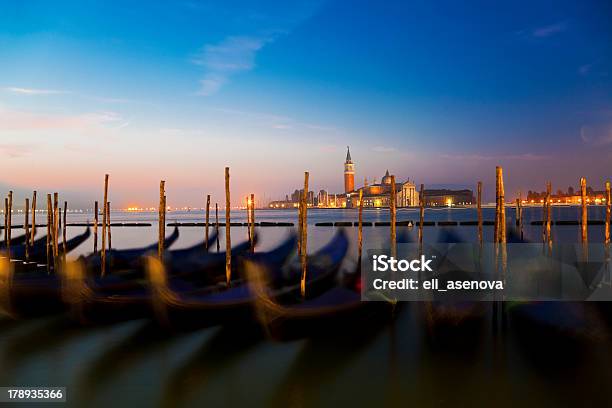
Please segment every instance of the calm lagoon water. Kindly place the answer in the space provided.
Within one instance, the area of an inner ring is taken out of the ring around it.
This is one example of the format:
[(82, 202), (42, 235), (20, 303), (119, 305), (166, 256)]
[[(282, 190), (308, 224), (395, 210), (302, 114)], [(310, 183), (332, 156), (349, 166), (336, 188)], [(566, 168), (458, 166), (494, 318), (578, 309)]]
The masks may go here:
[[(217, 327), (185, 333), (166, 333), (144, 319), (102, 327), (78, 327), (62, 316), (18, 322), (0, 317), (0, 386), (37, 385), (68, 386), (68, 405), (75, 406), (273, 406), (368, 406), (410, 404), (414, 406), (471, 406), (475, 405), (530, 406), (609, 405), (608, 387), (612, 380), (612, 346), (606, 341), (571, 341), (561, 337), (543, 339), (511, 325), (499, 331), (490, 311), (482, 324), (462, 334), (430, 332), (424, 322), (426, 314), (422, 304), (412, 303), (398, 306), (393, 323), (347, 328), (344, 332), (322, 337), (285, 342), (271, 341), (252, 327), (233, 329)], [(114, 247), (135, 247), (155, 242), (157, 234), (156, 213), (116, 213), (111, 216), (113, 222), (141, 221), (154, 223), (151, 227), (134, 228), (118, 227), (111, 229)], [(356, 210), (311, 210), (309, 214), (309, 250), (314, 251), (330, 239), (336, 228), (313, 226), (320, 221), (356, 221)], [(476, 214), (473, 209), (427, 209), (426, 220), (476, 220)], [(261, 250), (269, 249), (282, 240), (290, 228), (259, 228)], [(256, 213), (257, 221), (297, 221), (296, 211), (261, 210)], [(529, 226), (530, 221), (541, 219), (541, 208), (525, 208), (525, 237), (540, 240), (541, 226)], [(202, 240), (204, 233), (202, 227), (183, 227), (176, 248), (187, 246)], [(578, 226), (553, 226), (553, 235), (558, 242), (578, 242), (580, 232)], [(389, 232), (388, 227), (364, 227), (365, 242), (386, 242)], [(167, 214), (167, 221), (203, 221), (202, 212), (173, 212)], [(554, 207), (553, 219), (578, 220), (578, 207)], [(364, 221), (388, 221), (387, 210), (369, 210), (364, 213)], [(452, 227), (468, 241), (476, 241), (476, 227)], [(232, 226), (232, 243), (247, 239), (246, 228)], [(398, 210), (398, 220), (418, 220), (418, 210)], [(590, 226), (590, 242), (603, 240), (603, 226)], [(439, 228), (425, 227), (425, 241), (435, 241)], [(603, 207), (590, 207), (590, 219), (603, 219)], [(69, 222), (87, 221), (92, 214), (69, 214)], [(94, 244), (90, 240), (75, 251), (75, 255), (89, 252)], [(245, 212), (232, 212), (232, 221), (245, 222)], [(355, 249), (353, 244), (345, 268), (354, 265)], [(83, 232), (83, 227), (68, 227), (68, 236)], [(484, 210), (484, 220), (493, 220), (493, 209)], [(492, 237), (493, 227), (485, 227), (485, 239)], [(514, 220), (514, 209), (508, 209), (508, 224)], [(352, 241), (356, 239), (356, 227), (348, 229)], [(416, 234), (416, 229), (406, 229), (407, 234)]]

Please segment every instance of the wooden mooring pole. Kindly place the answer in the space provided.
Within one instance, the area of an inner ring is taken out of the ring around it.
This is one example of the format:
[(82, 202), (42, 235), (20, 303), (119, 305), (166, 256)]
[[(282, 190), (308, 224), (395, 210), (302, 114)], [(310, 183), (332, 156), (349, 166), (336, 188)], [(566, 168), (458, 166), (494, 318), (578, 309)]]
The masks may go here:
[[(66, 244), (67, 239), (66, 238), (66, 234), (67, 212), (67, 201), (64, 201), (63, 216), (62, 238), (62, 254), (63, 262), (65, 265), (66, 259), (66, 255), (67, 251)], [(109, 230), (109, 243), (110, 241), (110, 228)]]
[(551, 227), (552, 221), (551, 217), (552, 197), (552, 183), (549, 181), (547, 184), (547, 190), (546, 219), (546, 241), (548, 244), (552, 244)]
[(205, 223), (205, 249), (208, 250), (209, 230), (209, 222), (210, 202), (210, 194), (208, 194), (207, 197), (206, 202)]
[(165, 204), (165, 180), (160, 180), (159, 195), (158, 220), (158, 259), (163, 263), (164, 242), (165, 238), (165, 213), (166, 209)]
[(59, 224), (60, 220), (59, 211), (59, 194), (56, 192), (54, 192), (53, 197), (53, 245), (54, 267), (56, 268), (56, 272), (59, 265)]
[(31, 228), (30, 245), (33, 246), (34, 244), (34, 240), (36, 233), (36, 221), (37, 199), (37, 191), (33, 191), (32, 204), (32, 224)]
[(29, 245), (30, 238), (29, 236), (30, 232), (29, 225), (29, 212), (30, 202), (29, 198), (25, 198), (24, 217), (24, 221), (25, 243), (24, 245), (25, 249), (25, 255), (26, 261), (29, 260)]
[(390, 206), (390, 237), (391, 241), (392, 249), (394, 249), (396, 241), (396, 187), (395, 176), (391, 174), (391, 181)]
[(225, 166), (225, 220), (226, 254), (225, 270), (226, 272), (226, 282), (227, 286), (230, 286), (231, 278), (231, 232), (230, 228), (231, 218), (230, 213), (231, 209), (230, 190), (230, 168)]
[(506, 226), (505, 203), (505, 198), (503, 178), (503, 170), (501, 166), (496, 166), (497, 203), (496, 230), (496, 241), (502, 243), (506, 243)]
[(219, 230), (219, 226), (218, 207), (218, 203), (215, 203), (215, 215), (216, 241), (216, 249), (218, 253), (220, 250)]
[[(108, 244), (109, 256), (113, 257), (112, 256), (112, 252), (110, 252), (112, 248), (111, 219), (111, 203), (112, 202), (108, 201), (106, 206), (107, 216), (107, 232)], [(109, 265), (112, 265), (112, 258), (110, 258), (109, 261)]]
[(419, 204), (420, 208), (419, 213), (419, 223), (418, 236), (419, 244), (422, 244), (423, 240), (423, 235), (424, 213), (425, 200), (424, 191), (424, 184), (420, 184)]
[(251, 252), (254, 252), (255, 242), (255, 197), (253, 193), (251, 193), (250, 198), (250, 224), (249, 228), (250, 228), (251, 248)]
[(13, 196), (13, 192), (9, 190), (8, 199), (8, 225), (7, 227), (8, 231), (7, 240), (7, 246), (10, 254), (11, 241), (12, 233), (12, 218)]
[(309, 179), (309, 172), (304, 172), (304, 191), (302, 197), (303, 204), (302, 213), (302, 226), (301, 249), (301, 262), (302, 270), (301, 283), (300, 287), (302, 296), (305, 296), (306, 292), (307, 259), (307, 202)]
[(588, 225), (587, 204), (587, 185), (586, 178), (582, 177), (580, 178), (581, 198), (581, 242), (585, 244), (588, 240), (588, 235), (587, 229)]
[(103, 207), (102, 212), (103, 210), (102, 219), (103, 219), (102, 226), (102, 233), (101, 266), (101, 275), (104, 276), (106, 272), (106, 239), (107, 217), (107, 213), (108, 191), (109, 175), (105, 173), (104, 188), (103, 203)]
[(363, 218), (362, 220), (363, 214), (363, 189), (359, 189), (359, 201), (358, 206), (359, 204), (358, 215), (358, 258), (360, 262), (362, 255), (363, 232)]
[(605, 186), (606, 201), (605, 222), (605, 235), (604, 239), (606, 244), (610, 244), (610, 233), (611, 211), (611, 205), (612, 207), (611, 198), (611, 190), (610, 181), (606, 181)]
[(94, 206), (94, 228), (93, 226), (94, 234), (94, 248), (93, 250), (94, 254), (97, 253), (98, 249), (98, 231), (99, 215), (98, 201), (95, 201)]
[(482, 181), (478, 181), (477, 186), (477, 213), (478, 235), (478, 239), (480, 244), (484, 243), (483, 242), (483, 232), (482, 203)]
[(53, 214), (52, 205), (52, 198), (51, 194), (47, 194), (47, 227), (46, 246), (47, 268), (49, 272), (51, 261), (51, 247), (52, 217), (52, 212)]

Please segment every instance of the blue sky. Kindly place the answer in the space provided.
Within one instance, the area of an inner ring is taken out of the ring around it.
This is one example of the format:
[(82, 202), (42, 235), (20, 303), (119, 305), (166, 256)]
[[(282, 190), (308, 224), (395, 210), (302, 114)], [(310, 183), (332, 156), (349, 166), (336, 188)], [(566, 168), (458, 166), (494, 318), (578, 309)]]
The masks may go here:
[(67, 191), (83, 202), (97, 197), (104, 172), (110, 172), (112, 199), (121, 205), (153, 205), (159, 178), (167, 179), (169, 201), (174, 205), (200, 205), (202, 195), (210, 191), (221, 200), (224, 165), (230, 165), (236, 199), (250, 192), (278, 199), (301, 184), (303, 171), (310, 170), (312, 187), (341, 191), (345, 145), (350, 145), (359, 180), (380, 178), (387, 167), (400, 178), (430, 185), (474, 185), (477, 180), (485, 181), (485, 192), (492, 192), (495, 165), (504, 165), (509, 193), (544, 188), (545, 180), (552, 180), (554, 189), (575, 185), (583, 174), (596, 187), (609, 177), (612, 154), (612, 7), (609, 2), (524, 2), (342, 1), (254, 2), (242, 1), (112, 2), (108, 1), (12, 2), (1, 0), (0, 21), (0, 188)]

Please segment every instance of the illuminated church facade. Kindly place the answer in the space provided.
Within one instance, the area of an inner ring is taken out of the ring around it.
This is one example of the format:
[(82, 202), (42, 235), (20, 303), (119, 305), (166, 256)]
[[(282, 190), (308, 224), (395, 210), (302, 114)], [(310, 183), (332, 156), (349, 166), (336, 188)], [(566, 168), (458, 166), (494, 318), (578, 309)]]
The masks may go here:
[[(363, 203), (364, 207), (389, 207), (392, 188), (392, 177), (387, 170), (380, 183), (376, 183), (368, 184), (367, 179), (364, 179), (364, 185), (359, 188), (355, 188), (355, 166), (350, 154), (350, 149), (347, 145), (347, 150), (346, 159), (344, 165), (344, 185), (345, 189), (344, 194), (327, 195), (330, 199), (326, 206), (333, 207), (358, 207), (359, 196), (360, 190), (363, 195)], [(396, 178), (395, 190), (396, 188), (396, 207), (410, 207), (419, 205), (419, 195), (416, 189), (416, 185), (409, 180), (400, 183)]]

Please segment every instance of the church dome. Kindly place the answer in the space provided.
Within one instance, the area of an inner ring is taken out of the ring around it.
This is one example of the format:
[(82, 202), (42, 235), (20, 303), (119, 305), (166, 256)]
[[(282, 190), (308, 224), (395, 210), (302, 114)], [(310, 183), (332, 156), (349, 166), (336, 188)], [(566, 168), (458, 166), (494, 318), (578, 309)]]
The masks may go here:
[(387, 170), (385, 174), (382, 179), (382, 184), (391, 184), (391, 177), (388, 170)]

